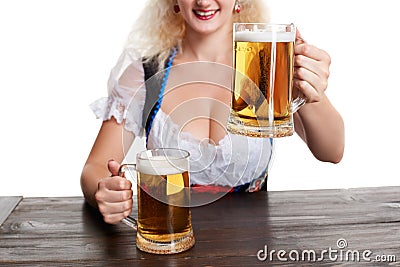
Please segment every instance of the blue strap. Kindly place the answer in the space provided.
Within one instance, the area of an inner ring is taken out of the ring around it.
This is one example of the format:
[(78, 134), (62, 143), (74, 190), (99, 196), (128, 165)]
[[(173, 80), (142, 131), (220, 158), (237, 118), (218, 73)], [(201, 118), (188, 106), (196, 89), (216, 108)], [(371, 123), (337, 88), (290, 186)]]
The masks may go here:
[(146, 132), (146, 145), (151, 128), (153, 122), (155, 117), (161, 106), (162, 101), (169, 74), (175, 57), (177, 52), (177, 48), (174, 48), (168, 60), (164, 70), (163, 77), (161, 81), (157, 75), (158, 64), (155, 58), (144, 62), (143, 65), (145, 74), (146, 88), (146, 96), (142, 119), (143, 121), (142, 125)]

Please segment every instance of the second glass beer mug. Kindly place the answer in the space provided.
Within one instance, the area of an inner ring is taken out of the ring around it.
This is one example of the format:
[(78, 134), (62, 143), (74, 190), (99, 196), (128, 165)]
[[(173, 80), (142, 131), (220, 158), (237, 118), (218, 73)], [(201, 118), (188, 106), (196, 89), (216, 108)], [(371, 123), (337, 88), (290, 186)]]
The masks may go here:
[(136, 164), (123, 164), (120, 168), (120, 175), (123, 175), (132, 168), (137, 173), (137, 186), (138, 220), (129, 217), (123, 220), (127, 224), (137, 230), (136, 239), (136, 245), (140, 250), (151, 253), (160, 254), (170, 254), (182, 252), (192, 247), (195, 242), (192, 228), (190, 206), (189, 156), (189, 152), (179, 149), (161, 148), (159, 149), (147, 150), (137, 154)]
[(243, 23), (235, 23), (233, 32), (234, 44), (234, 57), (233, 62), (234, 69), (232, 105), (227, 127), (230, 132), (243, 135), (258, 137), (280, 137), (292, 135), (294, 131), (293, 118), (293, 113), (305, 103), (304, 99), (299, 97), (293, 100), (292, 96), (294, 61), (294, 46), (296, 34), (296, 27), (292, 24)]

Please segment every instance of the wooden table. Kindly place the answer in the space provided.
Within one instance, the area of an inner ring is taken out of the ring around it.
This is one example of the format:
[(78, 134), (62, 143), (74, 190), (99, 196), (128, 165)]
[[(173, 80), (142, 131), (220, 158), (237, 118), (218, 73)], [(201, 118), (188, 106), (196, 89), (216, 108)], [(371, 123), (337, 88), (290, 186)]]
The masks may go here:
[[(137, 250), (135, 246), (135, 233), (128, 227), (123, 224), (113, 226), (105, 224), (99, 214), (85, 203), (82, 197), (58, 198), (26, 198), (0, 197), (0, 265), (11, 266), (254, 266), (281, 265), (308, 265), (312, 263), (319, 265), (350, 265), (387, 266), (388, 264), (400, 266), (400, 187), (382, 187), (341, 190), (323, 190), (245, 193), (230, 194), (209, 205), (192, 209), (193, 224), (196, 241), (195, 247), (184, 253), (173, 255), (152, 255)], [(374, 260), (378, 258), (386, 262), (368, 262), (364, 259)], [(359, 254), (361, 262), (356, 262)]]

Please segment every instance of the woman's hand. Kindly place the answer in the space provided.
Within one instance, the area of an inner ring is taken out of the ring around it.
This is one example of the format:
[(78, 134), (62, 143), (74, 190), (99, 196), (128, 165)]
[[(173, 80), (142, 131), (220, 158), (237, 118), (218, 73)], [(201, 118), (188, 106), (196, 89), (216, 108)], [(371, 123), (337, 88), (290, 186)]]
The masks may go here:
[(108, 168), (112, 175), (111, 177), (106, 177), (100, 180), (98, 184), (98, 189), (95, 195), (95, 198), (97, 202), (99, 211), (103, 216), (105, 222), (111, 224), (116, 224), (126, 217), (131, 214), (133, 202), (132, 197), (133, 193), (132, 188), (131, 190), (132, 185), (130, 181), (123, 177), (118, 176), (118, 172), (120, 164), (113, 160), (108, 161)]
[(318, 102), (320, 101), (328, 85), (329, 70), (331, 59), (328, 53), (314, 46), (309, 44), (303, 40), (298, 30), (296, 34), (294, 67), (294, 88), (298, 90), (303, 94), (307, 101), (307, 103)]

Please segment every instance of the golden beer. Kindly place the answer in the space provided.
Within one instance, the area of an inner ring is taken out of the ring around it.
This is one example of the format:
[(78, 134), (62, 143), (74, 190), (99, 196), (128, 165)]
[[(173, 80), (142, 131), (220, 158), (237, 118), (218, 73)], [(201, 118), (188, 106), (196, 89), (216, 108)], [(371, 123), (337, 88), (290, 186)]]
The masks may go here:
[(190, 206), (190, 181), (188, 169), (189, 165), (188, 154), (184, 158), (172, 153), (180, 150), (168, 149), (153, 150), (153, 155), (149, 156), (145, 152), (143, 157), (137, 157), (136, 171), (137, 175), (138, 209), (137, 231), (136, 242), (138, 248), (144, 251), (153, 253), (166, 254), (176, 253), (187, 250), (193, 246), (195, 242), (192, 229)]
[(119, 175), (124, 176), (130, 170), (136, 171), (137, 181), (137, 187), (138, 219), (129, 216), (122, 221), (137, 231), (136, 236), (136, 245), (138, 249), (146, 252), (158, 254), (170, 254), (182, 252), (192, 247), (195, 242), (191, 221), (190, 200), (189, 153), (185, 150), (170, 148), (157, 148), (159, 149), (146, 150), (138, 153), (136, 157), (136, 164), (132, 163), (122, 164), (119, 170)]
[(233, 90), (231, 112), (228, 124), (228, 130), (231, 132), (250, 136), (265, 137), (278, 137), (291, 135), (294, 131), (291, 105), (292, 101), (293, 72), (294, 64), (294, 31), (287, 31), (287, 27), (283, 31), (262, 30), (251, 31), (247, 30), (235, 32), (234, 39), (234, 69)]
[(139, 233), (143, 238), (157, 242), (168, 242), (175, 241), (187, 236), (192, 231), (190, 207), (185, 206), (189, 201), (190, 195), (188, 190), (184, 189), (189, 187), (189, 176), (187, 171), (182, 173), (166, 175), (159, 175), (138, 173), (138, 181), (140, 181), (140, 186), (138, 183), (138, 229)]

